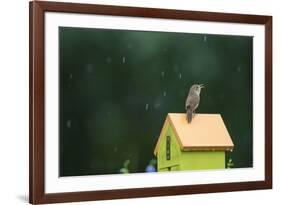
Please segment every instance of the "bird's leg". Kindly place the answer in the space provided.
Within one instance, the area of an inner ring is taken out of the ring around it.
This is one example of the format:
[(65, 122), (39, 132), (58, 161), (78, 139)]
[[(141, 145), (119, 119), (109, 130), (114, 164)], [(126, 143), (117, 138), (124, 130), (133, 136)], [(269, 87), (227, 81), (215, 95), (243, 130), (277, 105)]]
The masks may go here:
[(195, 110), (193, 110), (193, 117), (195, 117), (196, 113), (195, 114)]

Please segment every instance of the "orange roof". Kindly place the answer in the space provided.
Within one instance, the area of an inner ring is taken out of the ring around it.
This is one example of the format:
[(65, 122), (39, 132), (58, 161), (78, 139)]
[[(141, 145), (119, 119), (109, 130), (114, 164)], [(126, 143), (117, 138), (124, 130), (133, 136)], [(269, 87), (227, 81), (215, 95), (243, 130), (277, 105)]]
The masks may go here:
[(234, 145), (228, 132), (226, 127), (220, 114), (196, 114), (193, 119), (191, 123), (187, 123), (186, 114), (178, 113), (169, 113), (167, 116), (156, 146), (154, 152), (155, 156), (157, 152), (161, 141), (161, 139), (164, 135), (164, 129), (168, 124), (172, 127), (180, 145), (182, 150), (233, 150)]

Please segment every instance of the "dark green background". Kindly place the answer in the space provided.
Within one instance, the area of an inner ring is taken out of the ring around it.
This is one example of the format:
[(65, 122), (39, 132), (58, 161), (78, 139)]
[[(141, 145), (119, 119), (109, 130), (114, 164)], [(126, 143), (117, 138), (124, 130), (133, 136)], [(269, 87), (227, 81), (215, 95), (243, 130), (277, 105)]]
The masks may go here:
[(60, 176), (103, 174), (109, 174), (118, 173), (125, 160), (130, 159), (129, 172), (143, 172), (150, 160), (154, 158), (153, 151), (164, 121), (169, 112), (185, 112), (184, 104), (190, 86), (195, 83), (204, 83), (207, 87), (202, 91), (200, 105), (197, 112), (202, 113), (218, 113), (222, 115), (223, 119), (235, 145), (234, 151), (227, 154), (227, 159), (233, 159), (234, 167), (251, 167), (253, 162), (252, 147), (252, 66), (253, 44), (252, 37), (196, 34), (131, 31), (59, 27), (60, 88), (60, 126)]

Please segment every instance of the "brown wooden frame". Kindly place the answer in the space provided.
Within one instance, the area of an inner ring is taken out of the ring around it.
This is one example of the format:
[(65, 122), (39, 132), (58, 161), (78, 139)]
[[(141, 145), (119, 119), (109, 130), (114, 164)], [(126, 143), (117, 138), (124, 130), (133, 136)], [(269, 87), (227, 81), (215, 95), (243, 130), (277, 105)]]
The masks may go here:
[[(124, 198), (145, 197), (172, 195), (233, 191), (263, 189), (268, 189), (272, 188), (272, 16), (248, 15), (206, 12), (160, 9), (128, 7), (67, 3), (34, 1), (29, 4), (30, 14), (30, 33), (29, 37), (30, 47), (30, 76), (30, 108), (30, 117), (29, 121), (30, 125), (29, 154), (29, 201), (34, 204), (63, 202), (112, 199)], [(265, 26), (265, 134), (265, 181), (260, 181), (226, 183), (214, 184), (159, 187), (115, 190), (59, 193), (46, 194), (44, 190), (44, 97), (45, 99), (44, 87), (44, 13), (48, 11), (59, 12), (97, 14), (120, 16), (143, 17), (172, 19), (195, 20), (201, 21), (220, 22), (258, 24)]]

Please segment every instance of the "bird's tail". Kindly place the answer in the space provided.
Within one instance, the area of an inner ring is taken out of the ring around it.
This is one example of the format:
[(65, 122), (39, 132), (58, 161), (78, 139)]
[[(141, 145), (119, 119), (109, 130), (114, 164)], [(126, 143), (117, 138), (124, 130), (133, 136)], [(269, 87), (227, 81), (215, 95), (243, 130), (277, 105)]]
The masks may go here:
[(186, 111), (187, 109), (186, 114), (187, 122), (190, 123), (191, 123), (192, 119), (192, 111), (189, 106), (188, 108), (187, 106), (187, 108)]

